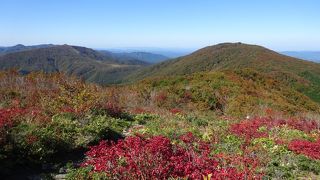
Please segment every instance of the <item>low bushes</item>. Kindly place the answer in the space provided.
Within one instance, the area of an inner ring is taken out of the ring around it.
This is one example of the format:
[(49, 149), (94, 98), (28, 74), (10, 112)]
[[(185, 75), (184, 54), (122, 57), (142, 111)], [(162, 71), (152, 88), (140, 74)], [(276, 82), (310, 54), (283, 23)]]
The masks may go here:
[(314, 130), (318, 130), (319, 129), (319, 125), (316, 121), (312, 120), (299, 119), (282, 119), (262, 118), (253, 118), (255, 119), (245, 120), (235, 124), (231, 125), (230, 130), (233, 133), (237, 135), (243, 136), (249, 139), (268, 136), (269, 130), (270, 130), (275, 127), (278, 127), (287, 126), (291, 128), (309, 133)]
[[(102, 141), (99, 145), (91, 147), (86, 154), (88, 158), (82, 165), (83, 168), (79, 170), (83, 172), (83, 169), (92, 168), (90, 172), (101, 173), (107, 178), (116, 179), (161, 179), (176, 178), (199, 179), (210, 176), (214, 177), (214, 179), (236, 179), (259, 178), (260, 174), (254, 171), (258, 164), (257, 159), (244, 156), (230, 159), (222, 154), (216, 155), (212, 155), (213, 146), (197, 138), (190, 133), (179, 136), (178, 143), (172, 143), (168, 138), (161, 136), (155, 136), (150, 138), (146, 138), (141, 136), (134, 136), (121, 140), (116, 143), (112, 142)], [(79, 176), (80, 173), (72, 172), (72, 176)], [(88, 173), (84, 174), (87, 178)], [(70, 178), (76, 178), (71, 176)]]
[(117, 119), (103, 115), (94, 116), (78, 119), (71, 114), (61, 114), (53, 117), (52, 122), (44, 125), (39, 125), (32, 123), (22, 123), (11, 129), (10, 136), (13, 146), (13, 150), (17, 152), (20, 156), (33, 159), (39, 161), (44, 161), (50, 159), (52, 155), (58, 152), (66, 152), (80, 148), (85, 148), (92, 143), (96, 143), (102, 139), (111, 138), (115, 138), (115, 134), (120, 134), (123, 129), (130, 125), (129, 123), (121, 119)]
[(289, 143), (289, 149), (299, 154), (302, 154), (314, 159), (320, 160), (320, 139), (316, 140), (318, 141), (312, 142), (305, 140), (293, 140), (293, 141)]

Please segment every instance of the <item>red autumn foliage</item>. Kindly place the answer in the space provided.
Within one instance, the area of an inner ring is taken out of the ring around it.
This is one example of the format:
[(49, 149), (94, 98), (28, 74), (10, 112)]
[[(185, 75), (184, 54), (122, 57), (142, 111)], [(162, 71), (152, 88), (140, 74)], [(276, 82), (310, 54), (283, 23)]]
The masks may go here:
[(27, 135), (26, 138), (26, 142), (30, 145), (36, 142), (37, 140), (38, 142), (38, 137), (33, 135)]
[(269, 116), (273, 116), (274, 114), (274, 110), (270, 108), (267, 108), (265, 111), (266, 115)]
[(186, 91), (186, 93), (185, 91), (180, 100), (180, 103), (185, 103), (189, 102), (193, 99), (192, 94), (190, 91)]
[(155, 101), (160, 104), (164, 103), (167, 99), (167, 93), (165, 92), (159, 92), (155, 97)]
[(0, 144), (4, 142), (5, 142), (7, 134), (7, 130), (14, 126), (16, 124), (15, 119), (24, 113), (26, 111), (20, 108), (8, 108), (6, 109), (0, 109)]
[(265, 131), (259, 131), (260, 126), (261, 127), (266, 127), (267, 129), (268, 130), (274, 127), (286, 125), (294, 129), (300, 130), (308, 133), (319, 128), (319, 124), (316, 121), (312, 120), (307, 120), (303, 119), (299, 120), (293, 119), (283, 119), (261, 118), (253, 118), (255, 119), (245, 120), (235, 124), (231, 125), (230, 130), (233, 133), (237, 135), (245, 137), (247, 139), (257, 138), (261, 137), (265, 137), (269, 134)]
[(103, 109), (104, 108), (110, 116), (115, 117), (120, 117), (123, 113), (123, 109), (116, 103), (112, 102), (108, 102), (104, 105)]
[(134, 114), (140, 114), (151, 113), (151, 111), (149, 110), (145, 110), (147, 109), (136, 107), (138, 108), (134, 108), (133, 110), (129, 111)]
[(311, 158), (319, 160), (320, 158), (320, 140), (319, 138), (316, 142), (312, 142), (305, 140), (294, 140), (289, 143), (288, 147), (290, 150), (295, 152), (299, 154), (303, 154)]
[(174, 114), (178, 114), (182, 113), (182, 110), (177, 108), (172, 108), (174, 109), (170, 109), (170, 113)]
[(295, 129), (303, 131), (308, 133), (312, 131), (313, 130), (318, 129), (320, 128), (320, 124), (313, 120), (299, 119), (301, 120), (295, 119), (290, 119), (286, 121), (287, 125)]
[(219, 162), (225, 162), (224, 157), (220, 155), (214, 156), (210, 155), (212, 149), (210, 144), (197, 139), (190, 132), (180, 137), (182, 144), (172, 144), (170, 140), (162, 136), (156, 136), (148, 139), (140, 136), (132, 137), (127, 137), (126, 139), (118, 141), (117, 143), (102, 141), (99, 145), (91, 147), (89, 151), (86, 154), (88, 158), (81, 166), (93, 166), (93, 171), (98, 172), (103, 172), (112, 179), (167, 179), (171, 177), (178, 178), (197, 179), (201, 179), (211, 173), (213, 179), (246, 179), (250, 177), (258, 178), (260, 176), (255, 176), (253, 168), (246, 168), (242, 171), (240, 171), (231, 164), (239, 164), (243, 163), (252, 164), (255, 160), (248, 158), (234, 158), (230, 161), (243, 161), (238, 163), (232, 162), (228, 165)]
[(61, 107), (60, 112), (67, 113), (75, 113), (75, 109), (69, 106), (66, 106), (62, 108)]
[(18, 99), (13, 99), (11, 102), (11, 106), (15, 107), (19, 107), (20, 103), (20, 100)]
[(254, 119), (256, 120), (246, 120), (236, 124), (231, 125), (230, 129), (232, 133), (237, 134), (235, 135), (243, 136), (247, 139), (262, 137), (267, 136), (267, 133), (265, 132), (260, 132), (258, 131), (259, 127), (264, 126), (265, 124), (264, 122), (259, 119)]
[(15, 118), (23, 114), (24, 112), (25, 114), (25, 110), (20, 108), (10, 108), (6, 109), (0, 109), (0, 128), (11, 127), (14, 125), (14, 118)]

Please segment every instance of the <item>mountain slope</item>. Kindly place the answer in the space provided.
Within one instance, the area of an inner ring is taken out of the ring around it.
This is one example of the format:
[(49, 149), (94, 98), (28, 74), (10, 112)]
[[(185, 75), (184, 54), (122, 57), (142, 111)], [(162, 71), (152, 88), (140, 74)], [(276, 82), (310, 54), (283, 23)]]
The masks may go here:
[(92, 82), (101, 83), (99, 84), (116, 83), (124, 76), (142, 66), (141, 64), (126, 64), (116, 59), (104, 55), (98, 52), (88, 48), (76, 46), (60, 45), (62, 46), (56, 46), (45, 48), (41, 48), (6, 54), (0, 57), (0, 69), (4, 70), (14, 68), (18, 69), (21, 73), (28, 73), (34, 71), (41, 71), (49, 73), (54, 72), (62, 72), (78, 76)]
[(265, 73), (303, 93), (311, 98), (315, 101), (320, 103), (320, 64), (302, 60), (283, 55), (260, 46), (237, 43), (225, 43), (211, 46), (199, 50), (189, 55), (160, 63), (150, 67), (145, 68), (134, 73), (127, 78), (130, 82), (148, 77), (180, 75), (183, 75), (206, 71), (230, 70), (234, 70), (246, 68), (250, 68), (259, 72)]
[(190, 74), (195, 72), (225, 69), (246, 68), (251, 67), (265, 72), (276, 71), (302, 72), (307, 69), (320, 75), (320, 67), (317, 63), (308, 62), (279, 54), (273, 51), (267, 49), (260, 46), (243, 44), (241, 43), (226, 43), (212, 46), (201, 49), (187, 56), (182, 57), (167, 61), (145, 69), (136, 74), (144, 76), (173, 75), (177, 75)]
[[(226, 115), (239, 116), (243, 117), (247, 115), (261, 115), (265, 110), (270, 109), (291, 115), (296, 114), (309, 112), (320, 113), (320, 105), (302, 93), (270, 76), (251, 69), (242, 69), (240, 70), (223, 70), (211, 72), (204, 72), (194, 73), (190, 75), (163, 77), (154, 77), (143, 80), (133, 84), (131, 89), (138, 93), (138, 97), (142, 97), (137, 101), (146, 104), (155, 105), (169, 109), (179, 108), (189, 112), (200, 110), (206, 111), (209, 110)], [(131, 97), (126, 101), (130, 104), (130, 99), (135, 99)], [(123, 90), (119, 92), (128, 92), (128, 90)]]

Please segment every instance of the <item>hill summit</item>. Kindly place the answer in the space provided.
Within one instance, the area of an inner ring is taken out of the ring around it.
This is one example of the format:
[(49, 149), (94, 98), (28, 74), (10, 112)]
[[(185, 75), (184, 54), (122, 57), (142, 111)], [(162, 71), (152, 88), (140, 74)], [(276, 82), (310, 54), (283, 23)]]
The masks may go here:
[(283, 55), (268, 49), (261, 46), (238, 43), (223, 43), (217, 45), (205, 47), (189, 55), (181, 57), (155, 65), (142, 70), (136, 74), (136, 77), (158, 76), (173, 75), (180, 75), (189, 74), (202, 71), (206, 71), (226, 69), (249, 68), (253, 68), (265, 72), (278, 71), (301, 72), (305, 69), (309, 70), (320, 75), (320, 65), (318, 64)]
[(244, 69), (251, 69), (268, 76), (283, 83), (308, 96), (312, 99), (320, 103), (320, 64), (299, 59), (283, 55), (261, 46), (238, 43), (224, 43), (206, 47), (192, 53), (192, 54), (167, 61), (148, 67), (142, 69), (128, 76), (128, 81), (133, 81), (151, 77), (185, 75), (199, 72), (214, 71), (234, 71)]

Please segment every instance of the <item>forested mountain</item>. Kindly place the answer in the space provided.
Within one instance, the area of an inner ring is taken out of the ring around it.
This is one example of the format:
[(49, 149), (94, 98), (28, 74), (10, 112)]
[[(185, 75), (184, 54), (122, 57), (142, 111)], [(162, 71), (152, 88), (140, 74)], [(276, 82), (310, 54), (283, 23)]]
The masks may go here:
[(231, 71), (245, 69), (251, 69), (255, 71), (269, 76), (276, 80), (280, 81), (283, 83), (308, 96), (315, 101), (320, 102), (320, 64), (299, 59), (283, 55), (276, 52), (260, 46), (237, 43), (224, 43), (217, 45), (206, 47), (186, 56), (177, 58), (144, 68), (130, 75), (126, 80), (130, 82), (148, 77), (166, 76), (185, 75), (200, 72), (218, 71), (227, 70)]
[(119, 58), (115, 58), (111, 55), (104, 54), (89, 48), (65, 45), (58, 45), (54, 46), (38, 48), (3, 54), (5, 55), (0, 56), (0, 69), (4, 70), (13, 68), (25, 74), (34, 71), (42, 71), (47, 73), (56, 72), (61, 72), (78, 76), (88, 81), (103, 84), (118, 82), (122, 77), (139, 68), (148, 64), (144, 62), (135, 60), (122, 60)]
[(3, 55), (4, 54), (16, 52), (28, 50), (35, 49), (50, 47), (55, 46), (51, 44), (34, 45), (32, 46), (25, 46), (21, 44), (16, 44), (18, 45), (7, 47), (0, 47), (0, 55)]

